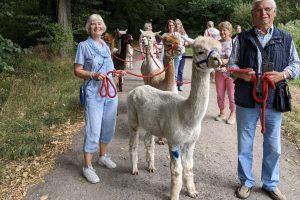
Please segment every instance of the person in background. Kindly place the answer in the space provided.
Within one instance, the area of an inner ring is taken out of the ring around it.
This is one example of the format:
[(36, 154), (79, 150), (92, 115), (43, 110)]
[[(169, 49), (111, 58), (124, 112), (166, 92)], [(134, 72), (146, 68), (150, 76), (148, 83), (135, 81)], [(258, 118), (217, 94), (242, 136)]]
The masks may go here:
[[(142, 38), (142, 33), (139, 38), (139, 43), (140, 49), (142, 53), (142, 54), (145, 58), (145, 53), (144, 53), (145, 51)], [(152, 24), (149, 20), (149, 22), (146, 22), (144, 25), (143, 30), (146, 31), (152, 31)]]
[(156, 52), (156, 56), (161, 62), (162, 64), (163, 62), (163, 54), (164, 48), (162, 38), (162, 36), (158, 34), (156, 34), (155, 37), (156, 42), (155, 45)]
[[(175, 29), (176, 25), (175, 21), (170, 19), (170, 20), (167, 21), (166, 27), (166, 31), (162, 36), (162, 38), (167, 37), (165, 36), (173, 35), (177, 37), (180, 42), (181, 40), (181, 35), (177, 32), (175, 32)], [(180, 56), (175, 55), (174, 58), (175, 77), (175, 80), (177, 80), (177, 74), (180, 60), (182, 59), (180, 54)], [(164, 141), (163, 138), (158, 138), (157, 144), (158, 143), (160, 145), (164, 145)], [(162, 53), (164, 53), (163, 51)]]
[[(228, 125), (229, 124), (234, 124), (236, 120), (235, 114), (236, 110), (236, 107), (234, 97), (234, 86), (233, 79), (227, 75), (228, 74), (223, 72), (215, 70), (215, 81), (217, 96), (217, 102), (219, 109), (219, 113), (217, 117), (214, 119), (217, 121), (222, 121), (226, 119), (225, 116), (225, 95), (226, 91), (229, 101), (230, 114), (226, 121)], [(227, 21), (223, 21), (225, 22), (222, 22), (218, 25), (220, 33), (221, 39), (220, 41), (222, 46), (221, 52), (222, 66), (226, 68), (232, 48), (232, 38), (231, 40), (232, 27), (231, 23)]]
[(233, 42), (235, 42), (236, 39), (238, 34), (241, 33), (242, 30), (240, 25), (237, 25), (236, 27), (235, 34), (231, 37), (233, 38)]
[(236, 28), (236, 34), (242, 33), (241, 32), (242, 30), (240, 25), (237, 25)]
[(208, 37), (212, 37), (217, 40), (220, 40), (221, 39), (219, 30), (214, 27), (214, 22), (212, 21), (208, 21), (207, 24), (207, 28), (204, 33), (204, 36)]
[[(158, 34), (157, 38), (156, 36), (153, 44), (155, 57), (156, 56), (158, 59), (162, 59), (159, 57), (161, 57), (161, 53), (163, 45), (162, 44), (161, 38)], [(146, 31), (153, 31), (152, 22), (150, 21), (144, 24), (143, 30)], [(139, 43), (140, 49), (142, 53), (142, 54), (145, 58), (145, 53), (144, 53), (145, 51), (142, 39), (142, 33), (139, 38)]]
[[(204, 36), (208, 37), (212, 37), (217, 40), (220, 40), (221, 39), (219, 30), (215, 28), (214, 27), (214, 22), (212, 21), (208, 21), (207, 24), (207, 28), (204, 33)], [(215, 73), (214, 71), (210, 73), (210, 79), (213, 83), (215, 79)]]
[[(167, 21), (166, 30), (166, 31), (162, 36), (163, 39), (164, 37), (169, 35), (173, 35), (177, 37), (179, 41), (182, 41), (180, 33), (176, 32), (176, 25), (175, 21), (170, 19), (170, 20)], [(179, 64), (181, 59), (182, 59), (182, 56), (175, 55), (174, 58), (175, 75), (175, 80), (177, 80)]]
[[(237, 126), (238, 152), (238, 177), (240, 181), (240, 186), (238, 186), (235, 193), (238, 198), (245, 199), (249, 197), (252, 189), (255, 185), (255, 178), (252, 171), (253, 156), (253, 144), (258, 120), (262, 118), (262, 104), (255, 102), (252, 91), (254, 86), (255, 88), (257, 97), (262, 95), (262, 88), (260, 84), (253, 86), (251, 79), (254, 74), (259, 81), (263, 72), (274, 83), (288, 79), (296, 79), (300, 72), (300, 62), (292, 36), (288, 33), (277, 28), (273, 23), (277, 13), (277, 7), (274, 0), (253, 0), (251, 13), (254, 26), (251, 30), (241, 32), (234, 44), (229, 62), (228, 67), (240, 69), (252, 68), (251, 72), (232, 72), (232, 75), (235, 79), (235, 102), (237, 106), (236, 110)], [(263, 153), (261, 173), (262, 190), (266, 192), (273, 200), (286, 200), (286, 198), (278, 188), (279, 180), (279, 163), (281, 152), (281, 133), (282, 113), (276, 110), (273, 105), (275, 94), (275, 90), (269, 87), (266, 104), (265, 117), (265, 133), (262, 135), (263, 139)], [(254, 39), (256, 37), (268, 55), (268, 59), (263, 59), (262, 53), (259, 49)], [(273, 68), (265, 71), (266, 67)]]
[[(182, 57), (179, 63), (177, 75), (177, 83), (178, 91), (183, 91), (183, 74), (185, 62), (185, 58), (186, 54), (185, 46), (186, 46), (190, 45), (181, 37), (180, 36), (180, 40), (182, 48)], [(177, 32), (182, 36), (188, 37), (182, 23), (180, 19), (176, 19), (175, 21), (176, 25), (175, 30)]]
[[(107, 156), (107, 152), (108, 144), (112, 141), (115, 131), (118, 101), (118, 97), (113, 98), (105, 97), (101, 97), (99, 93), (100, 87), (102, 83), (105, 79), (110, 79), (113, 84), (114, 84), (111, 74), (107, 76), (107, 72), (115, 69), (112, 61), (110, 49), (101, 38), (101, 36), (106, 30), (106, 26), (101, 16), (97, 14), (91, 14), (86, 23), (86, 30), (89, 35), (88, 39), (78, 44), (74, 65), (74, 73), (77, 77), (84, 79), (85, 93), (86, 91), (85, 100), (85, 130), (83, 150), (84, 156), (83, 176), (91, 183), (98, 183), (100, 180), (95, 170), (92, 165), (92, 160), (93, 154), (99, 150), (98, 164), (110, 168), (115, 168), (116, 164)], [(109, 87), (111, 93), (113, 90), (113, 85)]]

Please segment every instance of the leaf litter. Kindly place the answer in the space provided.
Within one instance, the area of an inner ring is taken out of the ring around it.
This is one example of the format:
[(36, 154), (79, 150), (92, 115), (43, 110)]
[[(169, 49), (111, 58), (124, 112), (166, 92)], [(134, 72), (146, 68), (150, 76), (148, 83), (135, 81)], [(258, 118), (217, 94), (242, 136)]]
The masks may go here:
[[(43, 150), (39, 156), (30, 157), (22, 159), (15, 161), (5, 161), (5, 165), (2, 171), (2, 176), (0, 182), (0, 200), (19, 200), (26, 196), (28, 188), (39, 183), (44, 182), (44, 178), (47, 173), (54, 167), (56, 159), (58, 158), (58, 155), (66, 152), (70, 149), (70, 145), (72, 141), (73, 136), (84, 126), (84, 122), (74, 123), (76, 124), (71, 124), (69, 119), (68, 123), (58, 126), (50, 126), (52, 141), (48, 144), (44, 145)], [(48, 195), (44, 194), (38, 199), (43, 200), (48, 199)]]

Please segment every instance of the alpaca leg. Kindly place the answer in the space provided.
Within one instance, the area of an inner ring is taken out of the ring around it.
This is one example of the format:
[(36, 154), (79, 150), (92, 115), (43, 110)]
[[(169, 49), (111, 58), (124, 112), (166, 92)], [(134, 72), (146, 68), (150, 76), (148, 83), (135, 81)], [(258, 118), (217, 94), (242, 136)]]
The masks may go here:
[(138, 130), (130, 127), (130, 135), (129, 146), (130, 158), (132, 166), (132, 174), (134, 175), (138, 175), (138, 145), (139, 141), (138, 136)]
[(119, 92), (122, 92), (123, 78), (122, 76), (117, 79), (119, 79), (118, 82), (118, 86)]
[(125, 63), (125, 69), (130, 69), (130, 62), (127, 61), (129, 61), (129, 57), (127, 54), (125, 60), (126, 60)]
[(182, 169), (180, 148), (178, 147), (171, 148), (171, 146), (169, 146), (170, 157), (171, 159), (170, 163), (171, 177), (171, 190), (170, 197), (171, 195), (171, 200), (179, 200), (179, 196), (182, 186)]
[(129, 131), (130, 135), (129, 142), (129, 148), (130, 158), (132, 166), (132, 174), (134, 175), (138, 175), (138, 166), (137, 168), (138, 160), (138, 147), (139, 139), (138, 134), (139, 136), (138, 129), (139, 125), (138, 123), (138, 119), (137, 112), (134, 105), (135, 103), (133, 99), (135, 98), (131, 95), (129, 95), (127, 100), (128, 104), (128, 115)]
[[(130, 56), (130, 57), (129, 61), (130, 59), (129, 68), (132, 69), (133, 69), (133, 56)], [(132, 53), (133, 53), (133, 52), (132, 51)]]
[(191, 143), (193, 144), (185, 144), (182, 149), (182, 154), (183, 172), (183, 179), (188, 191), (188, 196), (195, 198), (198, 196), (199, 196), (199, 192), (196, 191), (196, 189), (194, 181), (193, 166), (193, 154), (195, 146), (195, 142)]
[(145, 143), (146, 153), (146, 160), (148, 164), (148, 171), (153, 173), (155, 169), (154, 162), (154, 149), (155, 151), (154, 136), (152, 134), (148, 133), (146, 133), (144, 143)]

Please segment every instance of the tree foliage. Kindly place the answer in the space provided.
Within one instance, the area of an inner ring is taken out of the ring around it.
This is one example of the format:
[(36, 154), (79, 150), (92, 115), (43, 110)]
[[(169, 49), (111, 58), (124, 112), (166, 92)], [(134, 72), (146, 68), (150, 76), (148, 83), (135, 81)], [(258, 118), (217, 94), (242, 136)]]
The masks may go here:
[(234, 25), (240, 25), (244, 31), (245, 30), (249, 29), (253, 26), (252, 24), (251, 11), (252, 5), (249, 3), (243, 3), (234, 7), (234, 10), (232, 14), (231, 13), (230, 22)]
[(298, 49), (298, 54), (300, 54), (300, 31), (299, 33), (300, 27), (300, 20), (293, 20), (295, 21), (291, 21), (285, 24), (280, 23), (278, 26), (282, 29), (292, 34), (293, 36), (294, 41), (296, 46), (297, 51)]
[[(154, 31), (160, 31), (165, 32), (166, 20), (180, 18), (189, 36), (194, 37), (204, 32), (208, 20), (213, 20), (216, 26), (221, 22), (226, 20), (231, 22), (234, 26), (238, 24), (242, 26), (243, 30), (250, 28), (252, 25), (251, 14), (252, 0), (97, 0), (71, 0), (71, 10), (72, 30), (66, 30), (63, 35), (57, 24), (58, 18), (57, 12), (58, 0), (4, 0), (0, 2), (0, 32), (4, 38), (8, 38), (22, 47), (27, 47), (35, 45), (42, 42), (48, 44), (53, 50), (60, 45), (58, 43), (65, 41), (63, 38), (72, 39), (72, 34), (76, 42), (84, 40), (87, 36), (85, 29), (85, 24), (89, 15), (93, 13), (99, 13), (103, 18), (108, 28), (107, 31), (112, 32), (117, 29), (128, 29), (128, 32), (133, 35), (136, 40), (140, 34), (139, 29), (143, 28), (145, 22), (151, 20), (153, 23)], [(300, 11), (299, 0), (292, 0), (288, 1), (282, 0), (277, 0), (278, 13), (275, 22), (276, 24), (281, 23), (285, 24), (293, 20), (300, 18)]]
[(30, 52), (28, 49), (22, 49), (18, 44), (14, 43), (10, 40), (5, 38), (0, 34), (0, 73), (3, 71), (14, 71), (14, 69), (13, 65), (17, 63), (19, 57)]

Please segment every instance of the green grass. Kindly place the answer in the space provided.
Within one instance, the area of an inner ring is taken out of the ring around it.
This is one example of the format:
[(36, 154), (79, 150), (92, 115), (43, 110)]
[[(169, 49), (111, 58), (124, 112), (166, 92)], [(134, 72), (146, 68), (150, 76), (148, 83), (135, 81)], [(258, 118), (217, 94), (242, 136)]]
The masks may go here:
[[(284, 113), (282, 122), (283, 128), (288, 135), (292, 138), (293, 142), (299, 145), (300, 143), (300, 105), (298, 102), (294, 102), (292, 105), (292, 111), (290, 112)], [(290, 84), (297, 87), (298, 88), (297, 91), (298, 93), (300, 90), (300, 77), (297, 78), (297, 79), (290, 82)], [(293, 99), (293, 92), (292, 94), (291, 93)], [(298, 101), (298, 99), (295, 100)]]
[(193, 56), (193, 52), (191, 47), (186, 47), (186, 56)]
[(49, 133), (49, 127), (52, 125), (58, 125), (64, 123), (70, 118), (71, 123), (82, 119), (83, 113), (83, 109), (80, 105), (78, 96), (79, 90), (80, 80), (73, 75), (73, 67), (72, 58), (67, 58), (63, 60), (56, 58), (49, 59), (47, 56), (40, 54), (34, 54), (22, 59), (18, 66), (15, 66), (15, 74), (3, 73), (0, 74), (0, 92), (1, 96), (0, 101), (0, 154), (1, 160), (18, 159), (29, 156), (38, 155), (45, 144), (51, 142), (51, 136)]
[(291, 81), (291, 84), (296, 86), (300, 87), (300, 76), (295, 80)]
[(293, 140), (291, 141), (299, 145), (300, 143), (300, 109), (294, 106), (293, 107), (291, 112), (284, 113), (282, 122), (283, 128), (289, 137), (290, 138)]

